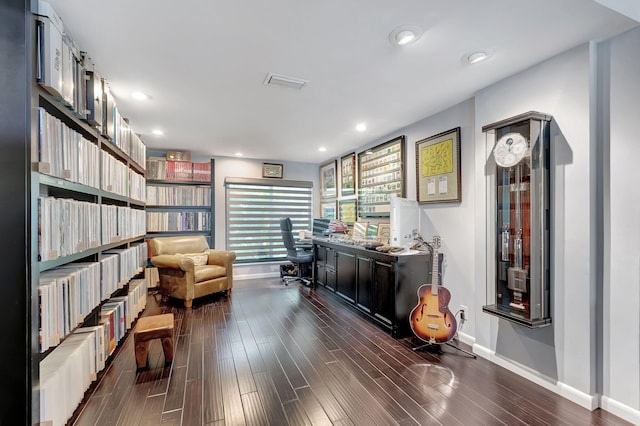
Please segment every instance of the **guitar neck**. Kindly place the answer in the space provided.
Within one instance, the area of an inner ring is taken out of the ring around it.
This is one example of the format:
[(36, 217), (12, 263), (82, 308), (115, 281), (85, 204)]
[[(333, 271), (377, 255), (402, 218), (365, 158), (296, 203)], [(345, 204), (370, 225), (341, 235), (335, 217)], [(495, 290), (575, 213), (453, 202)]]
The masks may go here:
[(439, 285), (439, 254), (437, 250), (434, 250), (433, 254), (432, 265), (432, 284), (435, 285)]
[(432, 262), (432, 282), (431, 291), (432, 295), (436, 296), (438, 292), (439, 280), (439, 255), (438, 251), (434, 249), (433, 253)]

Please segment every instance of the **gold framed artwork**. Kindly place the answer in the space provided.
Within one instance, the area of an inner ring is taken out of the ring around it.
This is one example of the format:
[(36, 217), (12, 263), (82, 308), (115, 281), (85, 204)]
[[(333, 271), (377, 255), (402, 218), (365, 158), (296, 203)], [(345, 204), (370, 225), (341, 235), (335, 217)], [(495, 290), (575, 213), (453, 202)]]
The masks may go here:
[(460, 127), (450, 130), (416, 142), (416, 180), (417, 200), (419, 204), (447, 202), (461, 202), (461, 171), (460, 164), (461, 160), (460, 145)]
[(344, 197), (344, 196), (355, 195), (355, 153), (352, 153), (341, 157), (340, 162), (341, 178), (340, 191), (340, 195)]
[(357, 212), (356, 207), (356, 199), (348, 199), (344, 200), (339, 200), (339, 207), (338, 211), (340, 220), (348, 224), (355, 222), (357, 218), (356, 213)]
[(380, 240), (388, 242), (388, 241), (390, 237), (390, 224), (388, 223), (379, 223), (378, 225), (377, 236)]
[(330, 162), (320, 166), (320, 182), (321, 198), (334, 198), (337, 196), (336, 169), (336, 160), (329, 161)]

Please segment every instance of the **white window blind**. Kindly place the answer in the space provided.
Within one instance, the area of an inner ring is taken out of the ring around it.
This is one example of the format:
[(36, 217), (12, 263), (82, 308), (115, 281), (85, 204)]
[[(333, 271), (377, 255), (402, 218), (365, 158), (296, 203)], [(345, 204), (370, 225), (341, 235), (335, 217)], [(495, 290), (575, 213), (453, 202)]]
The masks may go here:
[(310, 230), (312, 218), (312, 183), (299, 181), (276, 181), (269, 179), (226, 178), (226, 249), (235, 252), (237, 256), (236, 263), (272, 261), (286, 259), (286, 254), (280, 228), (280, 218), (289, 217), (292, 221), (294, 236), (300, 230)]

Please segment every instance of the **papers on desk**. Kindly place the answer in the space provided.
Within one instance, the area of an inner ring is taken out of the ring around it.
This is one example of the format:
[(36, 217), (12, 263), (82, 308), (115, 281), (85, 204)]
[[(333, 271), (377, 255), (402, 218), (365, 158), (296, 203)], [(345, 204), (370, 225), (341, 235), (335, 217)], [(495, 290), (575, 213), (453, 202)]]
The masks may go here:
[(399, 256), (412, 255), (414, 255), (422, 253), (427, 253), (423, 251), (414, 250), (412, 249), (408, 249), (401, 252), (399, 252), (391, 253), (391, 254)]

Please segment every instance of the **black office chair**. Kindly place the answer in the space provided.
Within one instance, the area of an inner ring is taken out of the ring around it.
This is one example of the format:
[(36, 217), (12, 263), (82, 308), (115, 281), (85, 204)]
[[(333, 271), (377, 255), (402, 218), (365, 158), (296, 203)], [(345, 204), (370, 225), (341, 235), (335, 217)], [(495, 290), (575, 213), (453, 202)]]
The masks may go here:
[(287, 259), (291, 262), (297, 265), (298, 269), (297, 276), (293, 277), (287, 277), (283, 276), (282, 279), (287, 286), (290, 281), (300, 281), (307, 285), (310, 285), (310, 280), (304, 277), (303, 272), (313, 261), (312, 244), (296, 244), (292, 231), (293, 227), (290, 218), (280, 218), (280, 226), (284, 245), (287, 250)]

